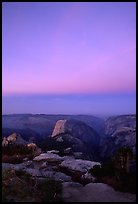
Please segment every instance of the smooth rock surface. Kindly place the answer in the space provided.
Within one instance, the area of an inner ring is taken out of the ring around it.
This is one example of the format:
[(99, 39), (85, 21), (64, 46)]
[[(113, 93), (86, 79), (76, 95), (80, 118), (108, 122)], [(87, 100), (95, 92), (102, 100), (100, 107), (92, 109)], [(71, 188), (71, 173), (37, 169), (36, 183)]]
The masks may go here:
[(63, 195), (64, 202), (135, 202), (136, 200), (136, 194), (124, 193), (116, 191), (111, 187), (108, 186), (108, 185), (101, 183), (90, 183), (83, 187), (72, 186), (68, 185), (63, 185), (63, 192), (62, 197)]
[(63, 161), (60, 165), (61, 167), (65, 167), (70, 170), (77, 171), (84, 173), (86, 173), (89, 169), (93, 168), (94, 165), (98, 165), (102, 166), (101, 165), (99, 162), (95, 162), (86, 160), (78, 159), (74, 160), (76, 159), (67, 159)]
[(39, 161), (37, 162), (41, 161), (54, 162), (59, 162), (63, 161), (63, 158), (56, 154), (50, 153), (43, 153), (33, 159), (35, 161)]

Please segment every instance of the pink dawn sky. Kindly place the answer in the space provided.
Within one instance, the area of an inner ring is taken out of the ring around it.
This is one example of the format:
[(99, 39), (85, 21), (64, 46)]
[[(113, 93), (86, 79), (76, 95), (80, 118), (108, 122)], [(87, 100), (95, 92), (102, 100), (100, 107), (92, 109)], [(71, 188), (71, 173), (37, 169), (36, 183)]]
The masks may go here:
[[(96, 2), (82, 2), (78, 3), (72, 2), (53, 2), (49, 3), (45, 2), (2, 2), (2, 87), (3, 101), (8, 100), (3, 97), (12, 97), (15, 95), (26, 95), (31, 94), (39, 96), (39, 94), (47, 95), (48, 94), (62, 95), (71, 94), (91, 94), (127, 94), (135, 93), (136, 81), (136, 2)], [(7, 113), (5, 102), (3, 102), (3, 111)], [(17, 110), (11, 108), (13, 112)]]

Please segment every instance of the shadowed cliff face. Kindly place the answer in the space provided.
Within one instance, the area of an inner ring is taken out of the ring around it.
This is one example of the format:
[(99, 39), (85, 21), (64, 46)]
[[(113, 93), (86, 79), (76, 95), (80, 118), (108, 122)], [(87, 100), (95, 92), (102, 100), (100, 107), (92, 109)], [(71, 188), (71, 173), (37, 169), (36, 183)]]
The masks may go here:
[(105, 135), (108, 136), (112, 136), (113, 133), (115, 133), (115, 131), (125, 127), (129, 128), (129, 127), (133, 129), (136, 129), (136, 115), (120, 115), (122, 116), (117, 116), (109, 117), (105, 122)]
[(57, 122), (53, 131), (52, 136), (53, 137), (59, 134), (64, 133), (68, 133), (75, 137), (80, 139), (84, 142), (89, 143), (89, 142), (94, 144), (97, 145), (98, 145), (100, 138), (100, 136), (96, 133), (97, 132), (86, 124), (80, 121), (74, 120), (60, 120), (58, 121)]
[[(72, 145), (71, 147), (73, 151), (76, 150), (84, 152), (88, 154), (89, 155), (97, 156), (97, 150), (99, 146), (100, 138), (100, 136), (90, 127), (86, 124), (80, 121), (74, 120), (58, 120), (56, 124), (51, 137), (56, 139), (57, 140), (62, 139), (63, 142), (67, 141), (70, 142), (72, 137)], [(75, 145), (75, 149), (74, 147)]]
[(101, 139), (100, 146), (100, 154), (102, 158), (111, 156), (112, 155), (121, 147), (125, 146), (129, 146), (132, 150), (135, 155), (136, 153), (136, 115), (123, 115), (121, 116), (116, 116), (108, 118), (105, 122), (105, 133), (106, 137)]

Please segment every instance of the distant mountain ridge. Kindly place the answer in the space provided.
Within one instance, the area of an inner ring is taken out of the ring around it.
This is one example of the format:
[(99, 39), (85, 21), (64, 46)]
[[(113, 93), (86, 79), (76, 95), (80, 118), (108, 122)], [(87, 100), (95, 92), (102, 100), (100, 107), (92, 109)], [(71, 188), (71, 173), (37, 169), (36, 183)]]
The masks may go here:
[(94, 117), (96, 116), (84, 115), (54, 115), (36, 114), (15, 114), (12, 115), (3, 115), (2, 118), (2, 128), (17, 129), (21, 130), (25, 129), (29, 129), (37, 133), (39, 134), (37, 135), (42, 135), (46, 137), (46, 136), (51, 135), (57, 121), (60, 120), (69, 119), (73, 119), (78, 120), (84, 122), (88, 125), (92, 127), (98, 134), (102, 135), (104, 131), (104, 121), (102, 118)]
[[(73, 146), (73, 151), (79, 150), (83, 146), (82, 150), (86, 150), (90, 143), (92, 150), (96, 149), (101, 159), (102, 158), (109, 157), (115, 153), (117, 149), (123, 146), (129, 146), (132, 150), (135, 155), (136, 151), (136, 115), (133, 114), (129, 115), (124, 115), (114, 116), (110, 117), (105, 120), (101, 118), (98, 118), (94, 116), (80, 115), (56, 115), (34, 114), (36, 115), (30, 114), (21, 114), (17, 115), (13, 115), (7, 116), (9, 115), (2, 116), (2, 136), (7, 136), (15, 132), (21, 135), (23, 139), (28, 141), (30, 140), (34, 142), (44, 150), (47, 146), (47, 148), (52, 147), (53, 143), (58, 149), (60, 144), (56, 142), (64, 140), (63, 145), (67, 148), (71, 147), (67, 143)], [(54, 141), (50, 136), (55, 134), (56, 136), (57, 140)], [(59, 130), (56, 125), (59, 121), (63, 121), (59, 126)], [(99, 148), (95, 142), (98, 138)], [(57, 131), (59, 136), (54, 133)], [(68, 143), (70, 139), (71, 143)], [(94, 140), (91, 138), (95, 138)]]

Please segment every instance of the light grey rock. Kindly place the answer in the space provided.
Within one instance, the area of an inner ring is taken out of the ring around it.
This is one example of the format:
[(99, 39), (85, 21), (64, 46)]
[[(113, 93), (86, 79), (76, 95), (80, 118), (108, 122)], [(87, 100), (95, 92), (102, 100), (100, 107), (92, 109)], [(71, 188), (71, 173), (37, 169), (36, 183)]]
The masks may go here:
[(50, 150), (52, 151), (47, 151), (47, 153), (59, 154), (59, 151), (57, 150)]
[(78, 171), (84, 173), (86, 173), (89, 169), (93, 168), (94, 165), (98, 165), (102, 166), (101, 165), (99, 162), (95, 162), (86, 160), (78, 159), (74, 160), (76, 159), (67, 159), (63, 161), (60, 165), (62, 167), (64, 167), (68, 169), (69, 170), (74, 171)]
[(40, 161), (55, 162), (59, 162), (63, 161), (63, 158), (56, 154), (50, 153), (43, 153), (33, 159), (35, 161), (39, 162)]
[(28, 158), (26, 156), (23, 160), (23, 162), (29, 161), (28, 160)]
[(59, 137), (55, 140), (58, 142), (63, 142), (64, 141), (62, 137)]
[(81, 176), (81, 179), (84, 181), (89, 183), (97, 181), (96, 180), (96, 178), (89, 173), (87, 172)]
[(72, 152), (71, 147), (67, 148), (64, 150), (65, 155), (66, 154), (68, 154)]
[(64, 124), (65, 124), (67, 120), (58, 120), (53, 131), (52, 136), (53, 137), (57, 135), (65, 132), (65, 128)]

